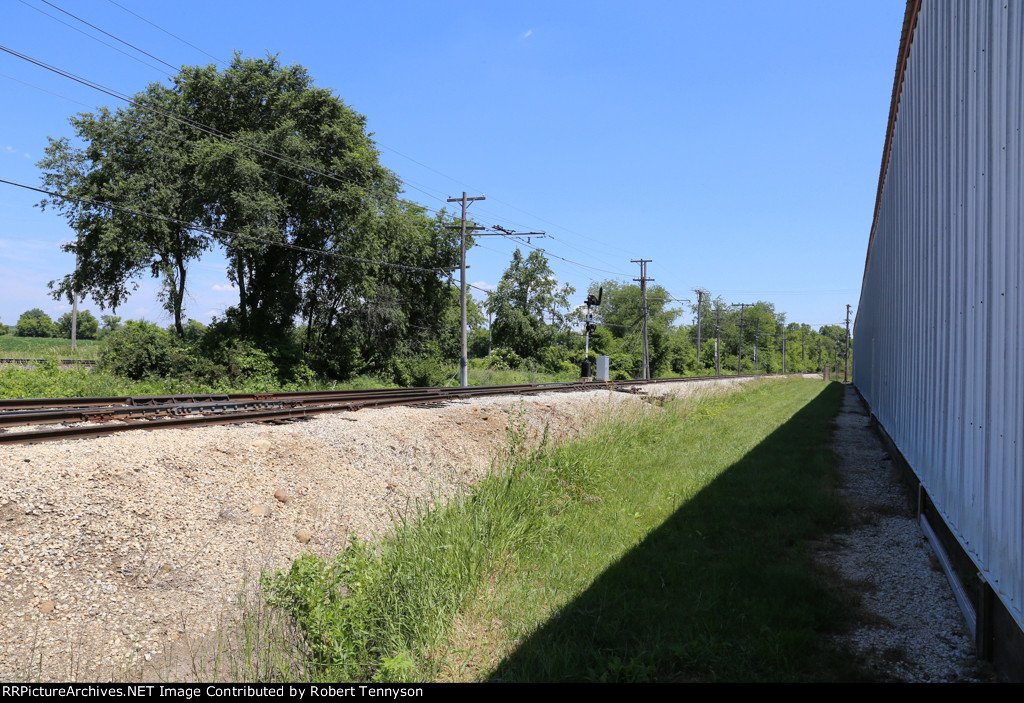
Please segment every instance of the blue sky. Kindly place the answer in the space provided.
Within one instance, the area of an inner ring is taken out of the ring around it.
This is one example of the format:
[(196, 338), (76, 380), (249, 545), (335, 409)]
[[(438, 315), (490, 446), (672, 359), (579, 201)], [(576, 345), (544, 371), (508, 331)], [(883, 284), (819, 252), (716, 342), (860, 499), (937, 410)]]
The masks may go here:
[[(678, 298), (692, 298), (696, 286), (734, 302), (770, 301), (791, 320), (817, 325), (842, 322), (846, 303), (857, 303), (871, 221), (905, 2), (901, 0), (746, 2), (305, 2), (145, 2), (130, 0), (51, 0), (53, 4), (175, 66), (229, 59), (235, 49), (249, 57), (275, 52), (284, 63), (299, 63), (368, 120), (384, 162), (406, 183), (406, 197), (435, 210), (463, 192), (487, 197), (470, 211), (482, 223), (553, 235), (540, 241), (559, 280), (575, 287), (580, 303), (591, 280), (639, 276), (634, 259), (653, 259), (647, 274)], [(37, 0), (6, 2), (0, 44), (129, 95), (167, 77), (171, 70)], [(72, 136), (67, 116), (119, 101), (0, 52), (0, 178), (40, 186), (38, 162), (50, 136)], [(58, 215), (32, 207), (42, 196), (0, 183), (0, 321), (12, 325), (24, 310), (39, 306), (55, 317), (70, 307), (47, 296), (46, 283), (72, 270), (75, 260), (57, 247), (74, 234)], [(220, 259), (212, 255), (193, 266), (187, 315), (205, 322), (235, 301)], [(483, 287), (496, 286), (517, 244), (490, 236), (469, 252), (469, 280)], [(167, 324), (151, 279), (117, 313)], [(96, 36), (130, 55), (117, 52), (80, 32)]]

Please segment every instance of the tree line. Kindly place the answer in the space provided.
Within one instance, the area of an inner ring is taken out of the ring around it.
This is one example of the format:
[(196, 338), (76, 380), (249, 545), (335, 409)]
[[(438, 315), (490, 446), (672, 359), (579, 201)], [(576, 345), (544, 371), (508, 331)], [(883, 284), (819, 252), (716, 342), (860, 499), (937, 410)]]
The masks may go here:
[[(647, 331), (651, 373), (655, 376), (683, 376), (740, 373), (820, 372), (825, 365), (840, 364), (845, 352), (846, 329), (841, 325), (827, 325), (815, 330), (805, 323), (787, 322), (770, 301), (761, 301), (739, 308), (707, 295), (689, 306), (694, 323), (676, 324), (684, 310), (665, 288), (654, 284), (647, 290)], [(584, 353), (581, 301), (569, 302), (572, 288), (559, 290), (541, 254), (533, 252), (527, 261), (534, 261), (535, 275), (524, 275), (521, 255), (517, 251), (510, 267), (485, 307), (494, 315), (489, 337), (484, 330), (475, 331), (471, 350), (481, 357), (489, 352), (494, 364), (521, 364), (531, 361), (551, 371), (578, 369)], [(590, 358), (608, 354), (614, 378), (638, 378), (642, 367), (643, 294), (639, 285), (608, 280), (592, 284), (587, 293), (596, 297), (603, 290), (601, 307), (595, 308), (597, 327), (590, 337)]]
[[(20, 337), (62, 338), (70, 339), (72, 335), (73, 312), (66, 312), (55, 321), (40, 308), (34, 308), (22, 313), (14, 327), (0, 323), (0, 335), (9, 334)], [(120, 317), (113, 315), (102, 315), (100, 321), (88, 310), (80, 310), (77, 314), (77, 339), (97, 339), (118, 327), (121, 321)]]

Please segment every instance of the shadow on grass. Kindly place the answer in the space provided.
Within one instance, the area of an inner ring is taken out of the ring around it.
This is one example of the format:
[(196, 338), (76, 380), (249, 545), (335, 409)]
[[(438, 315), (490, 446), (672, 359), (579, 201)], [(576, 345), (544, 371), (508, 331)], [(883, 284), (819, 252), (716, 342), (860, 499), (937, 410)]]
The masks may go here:
[(843, 515), (833, 490), (834, 460), (830, 445), (831, 425), (841, 403), (842, 385), (833, 382), (749, 453), (723, 473), (607, 570), (581, 595), (529, 636), (494, 672), (491, 681), (683, 681), (860, 680), (853, 663), (824, 645), (823, 631), (840, 625), (848, 609), (825, 587), (805, 542), (834, 528)]

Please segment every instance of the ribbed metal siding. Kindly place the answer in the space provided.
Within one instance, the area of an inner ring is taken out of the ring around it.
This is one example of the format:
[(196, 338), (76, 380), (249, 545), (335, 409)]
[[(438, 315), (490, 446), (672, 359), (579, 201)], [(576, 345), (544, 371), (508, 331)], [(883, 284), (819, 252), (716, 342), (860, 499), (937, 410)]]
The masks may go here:
[(921, 4), (907, 64), (855, 328), (854, 382), (919, 477), (959, 539), (1022, 627), (1024, 623), (1024, 400), (1024, 209), (1024, 52), (1024, 1), (926, 0)]

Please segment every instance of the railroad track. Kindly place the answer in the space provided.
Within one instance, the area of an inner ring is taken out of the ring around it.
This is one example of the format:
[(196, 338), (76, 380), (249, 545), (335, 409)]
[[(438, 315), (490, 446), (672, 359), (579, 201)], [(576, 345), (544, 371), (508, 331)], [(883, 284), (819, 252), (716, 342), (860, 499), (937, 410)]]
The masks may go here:
[[(45, 359), (23, 358), (0, 358), (0, 364), (42, 364), (52, 360)], [(55, 362), (58, 366), (65, 365), (72, 365), (95, 366), (99, 364), (98, 360), (92, 359), (62, 359)]]
[[(628, 392), (639, 392), (645, 384), (715, 380), (713, 376), (614, 382), (520, 384), (516, 385), (443, 388), (384, 389), (240, 394), (201, 394), (170, 396), (136, 396), (20, 399), (0, 400), (0, 444), (31, 443), (64, 439), (95, 437), (119, 432), (142, 429), (149, 430), (250, 422), (281, 422), (310, 417), (323, 413), (355, 411), (364, 408), (410, 405), (432, 408), (460, 399), (483, 396), (532, 394), (541, 392), (609, 389)], [(8, 428), (39, 425), (43, 429), (12, 431)]]

